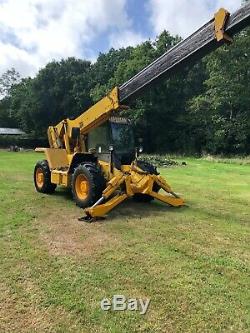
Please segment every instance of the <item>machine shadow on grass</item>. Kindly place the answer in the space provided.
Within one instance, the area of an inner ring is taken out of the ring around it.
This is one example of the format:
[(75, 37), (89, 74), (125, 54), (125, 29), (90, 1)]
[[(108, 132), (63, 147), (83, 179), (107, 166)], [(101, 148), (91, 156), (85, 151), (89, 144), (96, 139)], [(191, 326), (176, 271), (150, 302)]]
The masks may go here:
[(187, 207), (172, 207), (168, 206), (165, 204), (155, 200), (150, 203), (138, 202), (135, 201), (131, 198), (121, 204), (121, 205), (110, 212), (107, 219), (121, 218), (121, 217), (129, 219), (140, 218), (147, 218), (161, 216), (164, 214), (167, 214), (172, 212), (177, 213), (183, 212), (184, 209), (187, 209)]
[(72, 196), (72, 192), (70, 188), (58, 187), (52, 195), (59, 198), (60, 196), (60, 200), (63, 199), (61, 200), (69, 201), (73, 201)]
[[(143, 218), (161, 215), (164, 213), (166, 214), (174, 212), (175, 214), (183, 212), (183, 210), (189, 208), (185, 206), (181, 207), (171, 207), (166, 205), (166, 204), (159, 201), (155, 200), (149, 203), (141, 202), (136, 202), (131, 198), (126, 200), (118, 206), (108, 213), (104, 221), (109, 221), (113, 220), (117, 218), (121, 219), (121, 217), (126, 219)], [(74, 202), (72, 198), (72, 194), (70, 189), (62, 188), (57, 188), (53, 196), (60, 198), (60, 200), (67, 201), (70, 205), (75, 206), (77, 210), (79, 209), (79, 215), (83, 214), (83, 210), (77, 207), (76, 207)]]

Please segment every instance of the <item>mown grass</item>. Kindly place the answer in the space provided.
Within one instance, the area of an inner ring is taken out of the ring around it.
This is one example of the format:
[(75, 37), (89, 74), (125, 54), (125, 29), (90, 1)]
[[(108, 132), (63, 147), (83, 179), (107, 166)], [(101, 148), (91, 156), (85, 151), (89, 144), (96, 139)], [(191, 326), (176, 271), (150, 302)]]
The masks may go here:
[(245, 165), (250, 165), (250, 156), (238, 157), (236, 156), (231, 158), (225, 157), (221, 157), (209, 155), (202, 157), (202, 159), (213, 162), (220, 163), (234, 164)]
[[(249, 242), (250, 190), (249, 165), (217, 163), (186, 158), (187, 166), (161, 169), (161, 173), (167, 178), (175, 191), (182, 194), (186, 199), (188, 206), (180, 209), (169, 208), (160, 203), (142, 204), (127, 202), (113, 211), (105, 221), (92, 224), (79, 223), (77, 219), (82, 213), (71, 200), (69, 193), (61, 189), (51, 196), (41, 195), (34, 191), (32, 179), (33, 167), (40, 155), (32, 153), (14, 153), (0, 152), (0, 322), (0, 332), (189, 332), (249, 332)], [(100, 301), (105, 297), (110, 297), (115, 294), (123, 294), (129, 297), (151, 298), (151, 303), (147, 314), (142, 316), (137, 312), (103, 312), (100, 308)]]
[[(179, 160), (179, 164), (185, 163), (185, 160), (188, 159), (190, 160), (189, 156), (182, 155), (184, 156), (179, 155), (167, 154), (143, 154), (142, 157), (145, 160), (156, 165), (161, 166), (172, 166), (177, 165)], [(229, 157), (217, 156), (209, 155), (205, 155), (203, 156), (195, 158), (197, 159), (217, 163), (229, 164), (250, 165), (250, 156), (239, 156)], [(192, 160), (193, 158), (190, 159)]]

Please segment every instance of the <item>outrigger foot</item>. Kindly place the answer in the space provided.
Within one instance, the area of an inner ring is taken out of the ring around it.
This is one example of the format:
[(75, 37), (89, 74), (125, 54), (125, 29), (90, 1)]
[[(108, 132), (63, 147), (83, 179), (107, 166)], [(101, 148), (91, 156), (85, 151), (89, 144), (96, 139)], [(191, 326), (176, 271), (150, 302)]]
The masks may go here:
[(104, 217), (92, 217), (91, 215), (88, 215), (84, 216), (80, 218), (78, 218), (78, 221), (82, 222), (91, 223), (104, 220), (106, 218)]

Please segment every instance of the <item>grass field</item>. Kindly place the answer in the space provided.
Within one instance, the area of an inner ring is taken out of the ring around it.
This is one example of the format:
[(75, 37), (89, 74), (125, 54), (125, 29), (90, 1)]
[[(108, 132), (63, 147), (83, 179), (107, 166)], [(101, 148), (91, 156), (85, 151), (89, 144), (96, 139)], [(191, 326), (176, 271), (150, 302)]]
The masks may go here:
[[(83, 212), (75, 206), (67, 191), (60, 189), (52, 196), (40, 195), (33, 190), (33, 166), (42, 155), (31, 153), (16, 153), (0, 152), (0, 325), (0, 332), (120, 332), (249, 332), (249, 267), (250, 165), (227, 164), (201, 160), (187, 159), (187, 166), (160, 170), (177, 192), (183, 194), (189, 206), (179, 209), (170, 208), (155, 202), (151, 204), (125, 203), (112, 212), (104, 222), (89, 224), (79, 223), (77, 219)], [(100, 307), (101, 299), (120, 293), (128, 297), (152, 299), (146, 316), (136, 312), (103, 312)]]

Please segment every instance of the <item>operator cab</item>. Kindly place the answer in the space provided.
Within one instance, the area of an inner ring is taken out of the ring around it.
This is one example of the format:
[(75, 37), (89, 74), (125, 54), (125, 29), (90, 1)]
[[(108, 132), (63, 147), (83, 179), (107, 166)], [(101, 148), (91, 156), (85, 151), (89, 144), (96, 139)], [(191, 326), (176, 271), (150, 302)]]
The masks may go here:
[(87, 145), (89, 151), (93, 149), (96, 153), (99, 159), (110, 163), (110, 153), (109, 149), (112, 144), (114, 150), (115, 162), (117, 168), (122, 164), (130, 164), (135, 158), (135, 143), (133, 129), (131, 123), (127, 118), (121, 117), (112, 117), (102, 125), (89, 132), (88, 136)]

